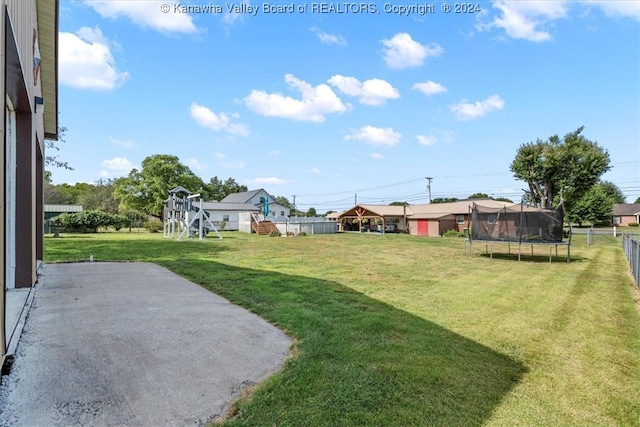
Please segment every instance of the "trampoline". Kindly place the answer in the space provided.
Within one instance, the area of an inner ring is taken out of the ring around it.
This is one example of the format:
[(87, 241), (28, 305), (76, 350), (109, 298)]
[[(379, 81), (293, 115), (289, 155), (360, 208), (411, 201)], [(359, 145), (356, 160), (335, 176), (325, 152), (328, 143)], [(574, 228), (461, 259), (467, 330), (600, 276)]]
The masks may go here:
[(506, 243), (510, 254), (512, 244), (518, 246), (518, 261), (521, 261), (522, 245), (531, 245), (531, 254), (534, 255), (533, 246), (538, 245), (549, 246), (549, 262), (552, 262), (552, 251), (555, 246), (555, 253), (557, 258), (559, 246), (567, 246), (567, 262), (570, 262), (571, 229), (565, 231), (563, 226), (564, 212), (561, 208), (557, 209), (539, 208), (520, 204), (506, 205), (501, 208), (491, 208), (474, 203), (470, 209), (470, 229), (468, 241), (469, 247), (469, 257), (473, 252), (473, 242), (484, 242), (486, 251), (493, 259), (493, 243)]

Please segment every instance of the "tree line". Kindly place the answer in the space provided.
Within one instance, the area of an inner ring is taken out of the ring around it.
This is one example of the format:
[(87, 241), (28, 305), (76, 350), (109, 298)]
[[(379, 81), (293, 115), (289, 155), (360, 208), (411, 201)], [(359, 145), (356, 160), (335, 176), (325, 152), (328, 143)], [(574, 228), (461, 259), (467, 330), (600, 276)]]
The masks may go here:
[[(580, 127), (575, 131), (568, 133), (562, 138), (557, 135), (527, 143), (520, 146), (510, 168), (516, 178), (525, 182), (528, 188), (524, 189), (523, 202), (545, 208), (564, 208), (566, 221), (574, 223), (609, 224), (613, 204), (625, 202), (624, 194), (615, 184), (601, 179), (602, 175), (611, 169), (610, 158), (607, 150), (582, 135), (584, 127)], [(132, 169), (128, 176), (115, 179), (100, 180), (94, 184), (82, 183), (52, 185), (49, 172), (45, 174), (44, 201), (48, 204), (81, 204), (85, 210), (96, 210), (114, 214), (129, 215), (134, 212), (162, 219), (163, 205), (171, 188), (181, 186), (195, 193), (199, 193), (207, 201), (219, 201), (232, 193), (248, 191), (247, 187), (230, 178), (223, 180), (215, 176), (206, 183), (174, 155), (156, 154), (143, 159), (141, 170)], [(306, 212), (296, 211), (285, 196), (277, 196), (276, 202), (293, 210), (291, 215), (306, 216), (316, 216), (315, 208), (311, 208)], [(47, 166), (71, 168), (68, 164), (54, 157), (47, 159)], [(459, 199), (453, 198), (435, 198), (432, 203), (452, 202)], [(486, 193), (475, 193), (468, 198), (490, 198)], [(512, 201), (504, 198), (496, 198), (506, 202)], [(403, 204), (406, 202), (395, 202), (391, 204)]]

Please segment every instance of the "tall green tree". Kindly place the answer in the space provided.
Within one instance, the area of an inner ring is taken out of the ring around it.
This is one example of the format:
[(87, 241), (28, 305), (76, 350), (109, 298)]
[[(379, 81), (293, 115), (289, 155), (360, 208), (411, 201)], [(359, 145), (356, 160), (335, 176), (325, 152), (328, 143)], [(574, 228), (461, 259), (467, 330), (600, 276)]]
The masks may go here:
[(573, 203), (572, 208), (567, 215), (568, 220), (573, 223), (577, 223), (580, 227), (586, 222), (595, 225), (609, 224), (611, 220), (612, 208), (615, 200), (609, 191), (608, 187), (602, 183), (599, 183), (594, 185), (577, 200)]
[(203, 196), (208, 200), (220, 201), (230, 194), (248, 191), (248, 187), (237, 182), (232, 178), (228, 178), (227, 180), (223, 181), (216, 176), (214, 176), (204, 187)]
[(176, 155), (156, 154), (143, 159), (141, 170), (133, 169), (127, 177), (117, 179), (113, 182), (115, 197), (120, 199), (122, 208), (138, 211), (158, 218), (162, 218), (164, 200), (168, 199), (168, 191), (177, 186), (181, 186), (193, 192), (203, 191), (204, 183), (201, 178), (194, 174), (189, 167), (181, 163)]
[(292, 204), (288, 199), (287, 197), (283, 196), (276, 196), (275, 199), (278, 204), (291, 209), (292, 208), (293, 208)]
[(595, 185), (600, 186), (605, 194), (609, 196), (612, 200), (614, 204), (621, 204), (625, 203), (626, 199), (625, 195), (619, 187), (613, 183), (608, 181), (602, 181)]
[(556, 134), (545, 140), (540, 140), (522, 145), (518, 150), (515, 158), (510, 167), (515, 177), (526, 182), (529, 188), (528, 192), (532, 202), (543, 207), (551, 207), (562, 199), (567, 210), (598, 181), (601, 175), (610, 169), (610, 160), (608, 152), (596, 143), (585, 138), (582, 134), (584, 128), (580, 127), (576, 131), (566, 134), (561, 140)]
[(100, 179), (95, 185), (91, 185), (90, 190), (82, 194), (78, 198), (78, 204), (82, 205), (84, 210), (97, 210), (114, 214), (118, 213), (120, 201), (115, 197), (114, 190), (114, 181)]

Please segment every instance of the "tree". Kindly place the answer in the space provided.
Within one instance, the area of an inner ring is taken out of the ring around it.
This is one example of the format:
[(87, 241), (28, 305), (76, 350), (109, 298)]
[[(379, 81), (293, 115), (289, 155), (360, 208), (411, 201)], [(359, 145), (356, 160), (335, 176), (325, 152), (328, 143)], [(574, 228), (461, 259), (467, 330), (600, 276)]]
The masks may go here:
[(203, 197), (208, 200), (213, 200), (220, 201), (230, 194), (248, 191), (248, 187), (238, 184), (232, 177), (223, 182), (215, 175), (208, 183), (204, 185), (203, 193)]
[(449, 203), (454, 202), (460, 200), (457, 198), (454, 197), (450, 198), (436, 198), (432, 199), (431, 203)]
[(202, 179), (195, 175), (188, 166), (181, 164), (177, 156), (157, 154), (145, 158), (142, 163), (142, 170), (133, 169), (127, 177), (117, 179), (113, 182), (115, 197), (120, 199), (122, 208), (135, 210), (158, 218), (162, 218), (164, 200), (168, 197), (169, 190), (177, 186), (181, 186), (193, 192), (201, 191), (205, 185)]
[(317, 215), (316, 210), (315, 208), (311, 207), (310, 207), (307, 212), (306, 215), (308, 217), (315, 217)]
[(594, 185), (577, 200), (573, 203), (571, 211), (567, 215), (570, 222), (577, 222), (581, 227), (584, 222), (588, 222), (594, 225), (609, 224), (611, 220), (612, 208), (613, 204), (616, 203), (615, 196), (610, 193), (611, 187), (611, 183), (606, 183), (602, 182)]
[(633, 203), (640, 203), (640, 197), (636, 198), (635, 202)]
[(291, 209), (293, 207), (289, 200), (286, 197), (282, 196), (276, 196), (275, 199), (277, 204)]
[(608, 195), (612, 200), (614, 204), (621, 204), (625, 203), (626, 198), (624, 194), (620, 188), (616, 185), (608, 181), (602, 181), (595, 185), (597, 185), (601, 187), (604, 193)]
[(468, 199), (485, 199), (490, 198), (488, 194), (484, 193), (475, 193), (469, 196), (468, 195)]
[(503, 197), (498, 197), (493, 200), (500, 201), (508, 203), (513, 203), (513, 201), (511, 199)]
[(521, 145), (510, 168), (516, 178), (527, 182), (529, 188), (528, 192), (532, 202), (546, 208), (559, 203), (561, 198), (565, 203), (566, 209), (584, 194), (597, 182), (601, 175), (610, 169), (610, 159), (607, 151), (581, 135), (584, 128), (580, 127), (576, 131), (566, 134), (562, 140), (556, 134), (544, 141), (539, 139), (534, 143), (529, 143)]
[(408, 202), (398, 201), (394, 201), (389, 204), (389, 206), (409, 206), (409, 204)]
[[(65, 142), (65, 135), (67, 131), (66, 127), (59, 125), (58, 128), (58, 140), (56, 141), (48, 139), (44, 139), (45, 145), (45, 154), (48, 149), (59, 150), (59, 144)], [(72, 170), (74, 169), (66, 162), (59, 160), (59, 155), (45, 155), (45, 167), (50, 167), (50, 166)]]
[(113, 180), (104, 180), (100, 179), (95, 185), (90, 185), (90, 189), (79, 196), (77, 202), (82, 205), (84, 210), (98, 210), (114, 214), (118, 213), (119, 209), (119, 200), (114, 195), (114, 189)]

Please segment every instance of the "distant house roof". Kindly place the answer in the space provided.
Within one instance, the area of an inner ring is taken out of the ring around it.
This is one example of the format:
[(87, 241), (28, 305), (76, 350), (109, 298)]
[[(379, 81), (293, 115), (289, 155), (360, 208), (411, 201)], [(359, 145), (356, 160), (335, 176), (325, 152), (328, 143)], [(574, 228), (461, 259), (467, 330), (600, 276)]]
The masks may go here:
[(332, 212), (326, 215), (325, 218), (330, 219), (336, 219), (340, 217), (344, 211), (340, 212)]
[(82, 205), (73, 205), (53, 204), (44, 204), (44, 213), (53, 213), (74, 212), (79, 212), (83, 211)]
[(612, 210), (612, 216), (634, 216), (640, 214), (640, 203), (635, 203), (631, 204), (614, 204)]
[(219, 202), (232, 203), (246, 203), (254, 196), (261, 191), (266, 191), (262, 189), (257, 189), (249, 191), (245, 192), (242, 192), (230, 194), (224, 198)]
[(204, 210), (209, 211), (256, 211), (256, 212), (261, 210), (260, 208), (251, 204), (247, 203), (239, 203), (217, 202), (203, 202), (202, 206)]

